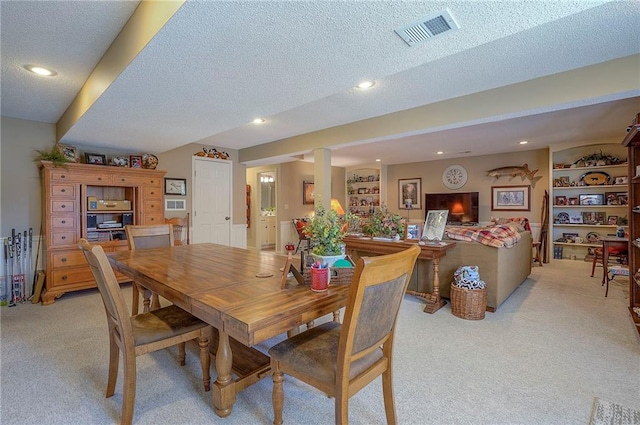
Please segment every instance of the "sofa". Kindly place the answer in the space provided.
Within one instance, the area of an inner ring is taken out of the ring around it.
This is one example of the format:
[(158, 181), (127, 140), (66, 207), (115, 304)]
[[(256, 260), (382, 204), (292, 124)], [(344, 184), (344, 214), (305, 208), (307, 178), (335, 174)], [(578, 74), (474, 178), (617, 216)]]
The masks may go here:
[[(456, 241), (456, 246), (448, 250), (445, 257), (440, 258), (439, 269), (439, 285), (441, 296), (445, 298), (450, 298), (450, 285), (453, 280), (454, 273), (458, 267), (464, 265), (479, 266), (480, 278), (486, 283), (487, 293), (487, 311), (494, 311), (508, 298), (531, 273), (532, 259), (532, 237), (531, 232), (518, 225), (508, 225), (511, 229), (519, 235), (518, 240), (511, 247), (486, 245), (480, 242), (456, 239), (456, 235), (451, 230), (447, 228), (445, 239)], [(422, 261), (425, 265), (419, 264), (421, 269), (418, 275), (422, 277), (418, 283), (421, 291), (432, 292), (433, 270), (430, 262)], [(423, 279), (425, 273), (427, 277), (427, 283)], [(467, 229), (467, 234), (471, 231)]]

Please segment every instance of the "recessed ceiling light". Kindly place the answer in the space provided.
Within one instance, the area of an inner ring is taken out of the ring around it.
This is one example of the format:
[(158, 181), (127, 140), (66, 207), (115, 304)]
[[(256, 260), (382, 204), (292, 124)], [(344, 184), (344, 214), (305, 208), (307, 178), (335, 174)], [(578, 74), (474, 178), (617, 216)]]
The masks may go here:
[(520, 145), (524, 145), (529, 143), (527, 140), (523, 140), (519, 142)]
[(53, 76), (57, 75), (57, 72), (53, 70), (43, 67), (40, 66), (27, 64), (23, 66), (25, 69), (31, 72), (41, 76)]
[(266, 120), (262, 118), (255, 118), (252, 122), (255, 124), (263, 124)]
[(372, 88), (375, 84), (375, 82), (374, 81), (366, 80), (367, 81), (363, 81), (356, 86), (358, 89), (365, 90)]
[(437, 151), (436, 153), (437, 155), (441, 155), (444, 154), (444, 151)]
[(379, 159), (374, 160), (377, 162), (381, 162), (381, 159), (377, 158)]

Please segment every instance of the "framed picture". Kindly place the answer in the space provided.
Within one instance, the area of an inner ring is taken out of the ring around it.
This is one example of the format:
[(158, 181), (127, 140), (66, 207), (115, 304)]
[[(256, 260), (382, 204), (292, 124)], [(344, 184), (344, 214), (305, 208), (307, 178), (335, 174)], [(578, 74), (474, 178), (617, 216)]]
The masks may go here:
[(576, 238), (578, 238), (578, 233), (563, 233), (562, 236), (566, 241), (567, 242), (571, 243), (575, 243), (576, 242)]
[(555, 179), (554, 180), (554, 187), (569, 187), (570, 185), (570, 180), (568, 176), (561, 176)]
[(582, 212), (583, 222), (583, 224), (596, 225), (600, 225), (605, 224), (605, 213), (603, 212), (590, 212), (592, 211), (586, 212)]
[(129, 166), (132, 168), (142, 168), (142, 156), (140, 155), (130, 155), (129, 158)]
[(90, 153), (85, 153), (85, 159), (87, 164), (102, 165), (106, 165), (106, 157), (104, 154)]
[(405, 240), (408, 241), (419, 241), (421, 236), (421, 225), (419, 224), (415, 224), (411, 223), (413, 224), (408, 224), (406, 225), (405, 236)]
[(63, 144), (58, 144), (60, 151), (69, 162), (78, 162), (78, 152), (76, 147)]
[(442, 240), (448, 216), (449, 210), (428, 210), (421, 239), (429, 241), (438, 241)]
[(568, 205), (579, 205), (579, 201), (577, 197), (570, 197), (572, 198), (568, 198)]
[(583, 224), (583, 218), (581, 214), (579, 213), (573, 213), (575, 214), (570, 214), (569, 219), (569, 223), (572, 224)]
[(555, 196), (555, 205), (559, 206), (563, 206), (568, 205), (568, 201), (566, 196)]
[(164, 178), (165, 186), (165, 195), (186, 195), (186, 179), (180, 178)]
[(421, 178), (414, 178), (410, 179), (398, 179), (398, 209), (421, 209)]
[(605, 197), (604, 199), (604, 194), (583, 194), (579, 195), (579, 204), (582, 205), (604, 205)]
[[(527, 185), (525, 186), (492, 186), (492, 202), (491, 211), (530, 211), (530, 201), (531, 195), (530, 191), (531, 185)], [(564, 201), (566, 204), (566, 196)]]
[(315, 199), (314, 190), (314, 184), (313, 182), (309, 182), (303, 181), (303, 204), (314, 204)]
[(628, 177), (626, 176), (619, 176), (614, 178), (614, 184), (617, 185), (624, 185), (628, 184)]
[(609, 215), (607, 219), (607, 224), (610, 225), (617, 225), (618, 217), (617, 215)]

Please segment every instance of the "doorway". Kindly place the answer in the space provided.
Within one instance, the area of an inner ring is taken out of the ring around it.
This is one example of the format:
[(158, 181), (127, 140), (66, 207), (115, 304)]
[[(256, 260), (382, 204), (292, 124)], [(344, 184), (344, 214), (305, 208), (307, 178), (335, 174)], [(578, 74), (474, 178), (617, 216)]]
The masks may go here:
[(258, 226), (257, 230), (257, 248), (265, 250), (274, 250), (276, 245), (277, 231), (276, 186), (276, 170), (264, 171), (257, 174), (258, 189), (258, 204), (260, 205)]

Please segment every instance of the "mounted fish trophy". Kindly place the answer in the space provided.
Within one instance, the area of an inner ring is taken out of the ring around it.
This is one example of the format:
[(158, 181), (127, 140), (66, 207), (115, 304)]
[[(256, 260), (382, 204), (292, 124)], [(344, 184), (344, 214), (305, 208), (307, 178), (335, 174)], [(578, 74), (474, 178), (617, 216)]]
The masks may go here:
[(519, 175), (523, 181), (526, 178), (531, 181), (532, 181), (538, 169), (533, 170), (529, 170), (528, 165), (526, 163), (522, 166), (509, 166), (496, 168), (491, 170), (487, 171), (487, 175), (498, 179), (503, 176), (510, 176), (510, 180)]

